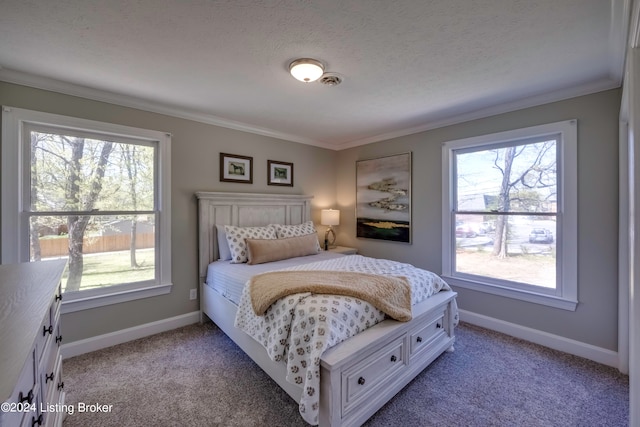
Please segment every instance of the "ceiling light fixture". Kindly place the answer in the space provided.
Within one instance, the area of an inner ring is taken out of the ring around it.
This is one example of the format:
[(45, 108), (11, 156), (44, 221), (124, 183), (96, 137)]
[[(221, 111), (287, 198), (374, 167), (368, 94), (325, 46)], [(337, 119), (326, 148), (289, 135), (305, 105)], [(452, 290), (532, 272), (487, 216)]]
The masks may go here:
[(292, 76), (298, 80), (306, 83), (313, 82), (320, 78), (324, 72), (324, 68), (321, 62), (314, 59), (306, 58), (301, 58), (290, 63), (289, 69)]

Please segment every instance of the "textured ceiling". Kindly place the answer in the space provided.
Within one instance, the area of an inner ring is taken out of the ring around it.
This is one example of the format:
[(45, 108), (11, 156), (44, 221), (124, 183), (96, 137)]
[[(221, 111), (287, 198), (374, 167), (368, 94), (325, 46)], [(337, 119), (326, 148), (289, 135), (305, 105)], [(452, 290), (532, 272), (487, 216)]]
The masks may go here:
[[(455, 122), (620, 86), (623, 66), (626, 26), (625, 0), (436, 0), (432, 1), (342, 0), (108, 0), (0, 0), (0, 80), (36, 86), (156, 111), (299, 142), (338, 149), (407, 134)], [(288, 63), (299, 57), (312, 57), (324, 62), (326, 70), (341, 73), (345, 82), (335, 87), (297, 82), (287, 73)]]

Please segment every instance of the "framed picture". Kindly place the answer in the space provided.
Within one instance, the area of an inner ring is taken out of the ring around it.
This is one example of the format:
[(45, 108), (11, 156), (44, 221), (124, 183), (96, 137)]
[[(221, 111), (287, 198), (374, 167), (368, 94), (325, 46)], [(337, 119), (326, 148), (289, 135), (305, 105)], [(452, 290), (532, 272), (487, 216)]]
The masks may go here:
[(287, 186), (293, 186), (293, 163), (284, 162), (271, 160), (268, 160), (268, 185)]
[(250, 184), (253, 182), (252, 157), (224, 153), (220, 153), (220, 181), (227, 182), (249, 183)]
[(411, 243), (411, 176), (412, 156), (410, 152), (401, 154), (356, 162), (356, 203), (357, 237), (376, 239), (399, 242)]

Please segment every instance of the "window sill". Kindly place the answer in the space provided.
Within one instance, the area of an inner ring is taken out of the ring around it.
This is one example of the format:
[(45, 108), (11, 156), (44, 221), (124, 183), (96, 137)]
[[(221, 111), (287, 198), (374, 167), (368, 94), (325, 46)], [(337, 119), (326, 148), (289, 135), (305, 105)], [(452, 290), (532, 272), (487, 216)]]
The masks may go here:
[(484, 283), (448, 276), (443, 276), (444, 280), (453, 287), (458, 287), (505, 297), (543, 305), (570, 311), (575, 311), (578, 303), (578, 301), (551, 295), (524, 290), (509, 288), (494, 284)]
[(136, 289), (132, 289), (116, 292), (106, 294), (83, 297), (81, 295), (74, 295), (75, 298), (65, 300), (63, 296), (61, 311), (62, 314), (74, 312), (108, 305), (121, 303), (138, 299), (146, 298), (170, 293), (172, 288), (172, 283), (159, 285)]

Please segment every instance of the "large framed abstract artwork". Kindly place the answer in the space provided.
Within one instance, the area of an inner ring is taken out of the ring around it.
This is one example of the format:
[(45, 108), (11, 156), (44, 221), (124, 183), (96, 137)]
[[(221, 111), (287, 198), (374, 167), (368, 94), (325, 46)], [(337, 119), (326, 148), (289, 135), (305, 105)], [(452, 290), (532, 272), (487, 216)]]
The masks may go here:
[(376, 239), (399, 242), (411, 243), (411, 178), (412, 156), (412, 152), (365, 160), (356, 161), (356, 203), (357, 237)]

